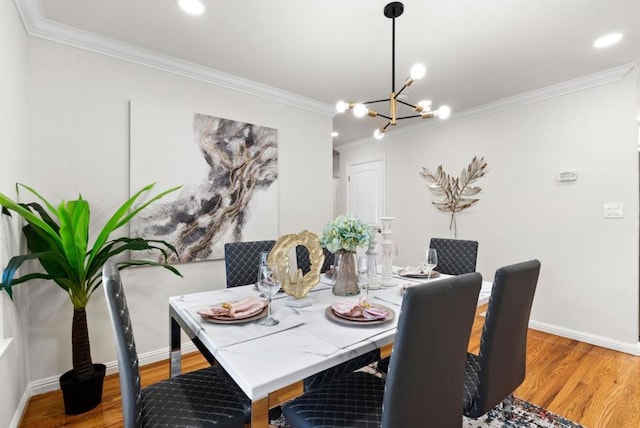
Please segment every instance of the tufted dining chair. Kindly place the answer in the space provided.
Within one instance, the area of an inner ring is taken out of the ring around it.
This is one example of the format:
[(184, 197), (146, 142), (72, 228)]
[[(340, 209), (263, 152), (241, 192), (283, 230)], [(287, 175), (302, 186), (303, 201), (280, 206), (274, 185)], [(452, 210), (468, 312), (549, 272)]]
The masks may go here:
[(227, 288), (256, 283), (257, 278), (261, 252), (270, 252), (274, 246), (276, 242), (275, 240), (267, 240), (263, 241), (256, 241), (229, 243), (224, 244), (226, 279)]
[(121, 390), (124, 428), (181, 426), (186, 427), (216, 427), (220, 428), (243, 427), (250, 422), (250, 402), (240, 389), (220, 367), (211, 367), (191, 372), (155, 383), (143, 389), (141, 387), (138, 357), (128, 307), (118, 269), (109, 261), (103, 268), (102, 280), (110, 317), (116, 341), (117, 355)]
[(466, 352), (482, 280), (480, 273), (471, 273), (427, 284), (421, 284), (408, 288), (400, 310), (396, 338), (386, 381), (374, 375), (362, 372), (352, 373), (293, 400), (285, 405), (283, 411), (285, 418), (292, 428), (332, 427), (385, 428), (421, 428), (428, 426), (443, 428), (462, 426), (462, 404), (459, 399), (463, 391), (464, 367)]
[[(302, 270), (302, 273), (305, 274), (311, 270), (310, 262), (308, 249), (303, 245), (297, 245), (296, 248), (296, 257), (297, 267)], [(323, 247), (323, 251), (325, 258), (323, 264), (321, 268), (320, 273), (326, 272), (334, 263), (334, 253), (330, 252), (328, 249)]]
[[(478, 246), (478, 241), (437, 238), (432, 238), (430, 242), (430, 248), (436, 249), (438, 258), (438, 264), (435, 269), (441, 273), (451, 275), (457, 275), (474, 272), (476, 271), (476, 266)], [(388, 371), (389, 359), (385, 358), (378, 362), (378, 370), (384, 373)]]
[(526, 369), (526, 348), (529, 318), (536, 288), (541, 264), (536, 259), (500, 268), (496, 271), (481, 338), (480, 351), (479, 356), (468, 352), (465, 371), (465, 391), (463, 397), (464, 415), (475, 418), (483, 415), (501, 402), (506, 413), (510, 411), (512, 393), (524, 380)]
[(459, 275), (476, 271), (476, 266), (478, 247), (478, 241), (438, 238), (432, 238), (430, 242), (430, 248), (436, 249), (438, 258), (438, 264), (435, 269), (440, 273), (452, 275)]
[[(309, 392), (317, 388), (326, 383), (357, 370), (380, 359), (380, 353), (379, 349), (375, 349), (348, 361), (307, 378), (303, 380), (304, 391)], [(310, 271), (310, 262), (308, 249), (303, 244), (296, 246), (296, 256), (297, 266), (305, 274)], [(323, 251), (325, 258), (320, 272), (324, 274), (334, 263), (334, 253), (323, 247)]]

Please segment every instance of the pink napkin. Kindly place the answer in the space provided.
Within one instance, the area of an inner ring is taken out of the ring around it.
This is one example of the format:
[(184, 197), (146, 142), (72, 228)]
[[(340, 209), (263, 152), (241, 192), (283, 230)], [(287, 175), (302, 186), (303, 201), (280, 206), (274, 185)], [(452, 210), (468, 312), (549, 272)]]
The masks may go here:
[(388, 311), (378, 307), (372, 306), (364, 297), (358, 302), (342, 300), (336, 301), (331, 305), (333, 311), (344, 316), (356, 318), (361, 317), (370, 320), (376, 320), (383, 319), (388, 315)]
[(240, 319), (256, 314), (264, 308), (266, 303), (262, 300), (255, 297), (246, 297), (236, 302), (228, 303), (224, 303), (220, 306), (214, 306), (204, 309), (198, 310), (197, 313), (204, 317), (212, 317), (217, 318), (224, 317)]

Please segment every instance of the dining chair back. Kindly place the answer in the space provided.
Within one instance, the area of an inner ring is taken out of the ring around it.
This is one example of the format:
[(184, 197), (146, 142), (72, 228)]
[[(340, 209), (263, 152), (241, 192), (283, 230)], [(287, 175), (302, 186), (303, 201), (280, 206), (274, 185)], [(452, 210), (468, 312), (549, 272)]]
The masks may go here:
[[(298, 245), (296, 248), (296, 257), (297, 267), (305, 274), (310, 271), (311, 265), (309, 256), (309, 252), (306, 246), (302, 245)], [(330, 252), (328, 249), (323, 247), (323, 251), (325, 258), (321, 268), (320, 273), (326, 272), (334, 263), (334, 253)]]
[(478, 242), (470, 240), (447, 239), (441, 238), (432, 238), (430, 242), (430, 247), (437, 250), (438, 263), (435, 269), (440, 273), (452, 275), (457, 275), (474, 272), (476, 271), (476, 267), (478, 247)]
[(270, 252), (274, 246), (276, 242), (275, 240), (267, 240), (263, 241), (256, 241), (229, 243), (224, 244), (226, 279), (227, 288), (256, 283), (257, 279), (261, 252)]
[(386, 381), (372, 374), (361, 372), (352, 373), (297, 398), (285, 405), (283, 412), (291, 428), (332, 427), (421, 428), (427, 426), (443, 428), (462, 426), (462, 407), (460, 400), (463, 390), (465, 356), (482, 281), (480, 273), (470, 273), (408, 288), (400, 309), (396, 338)]
[[(340, 377), (353, 372), (380, 359), (380, 354), (379, 349), (375, 349), (364, 354), (349, 360), (337, 366), (332, 367), (321, 372), (304, 379), (303, 383), (304, 391), (309, 392), (323, 385)], [(299, 244), (296, 248), (296, 256), (297, 266), (305, 275), (311, 268), (308, 247)], [(326, 248), (322, 247), (325, 258), (320, 273), (324, 273), (328, 271), (334, 263), (335, 255)]]
[(244, 427), (245, 422), (250, 420), (250, 401), (220, 367), (211, 367), (164, 380), (142, 389), (140, 379), (139, 362), (127, 302), (118, 269), (113, 263), (109, 262), (103, 266), (102, 281), (116, 342), (118, 364), (121, 392), (124, 428), (166, 426), (195, 426)]
[(463, 404), (465, 414), (474, 418), (483, 415), (502, 402), (508, 410), (512, 393), (524, 381), (526, 369), (526, 349), (529, 317), (536, 288), (541, 264), (537, 259), (500, 268), (496, 271), (481, 338), (480, 351), (479, 355), (468, 353), (466, 364), (465, 389)]

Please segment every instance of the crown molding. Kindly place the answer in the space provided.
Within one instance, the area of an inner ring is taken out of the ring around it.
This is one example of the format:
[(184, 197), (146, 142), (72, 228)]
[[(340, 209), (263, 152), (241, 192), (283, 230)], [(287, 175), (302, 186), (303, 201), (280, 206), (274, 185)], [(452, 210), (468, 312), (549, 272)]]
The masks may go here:
[(328, 104), (226, 73), (128, 44), (46, 19), (40, 0), (14, 0), (26, 31), (29, 35), (35, 37), (123, 60), (222, 87), (271, 100), (280, 103), (322, 115), (331, 117), (335, 116), (335, 108)]
[[(420, 123), (397, 130), (385, 136), (385, 140), (395, 140), (431, 129), (446, 126), (507, 110), (517, 108), (549, 99), (621, 80), (639, 66), (634, 62), (608, 69), (531, 91), (452, 114), (449, 119), (442, 121), (430, 121)], [(379, 143), (384, 140), (377, 140), (372, 137), (366, 138), (334, 147), (340, 151), (353, 149), (365, 145), (369, 145), (373, 143)]]

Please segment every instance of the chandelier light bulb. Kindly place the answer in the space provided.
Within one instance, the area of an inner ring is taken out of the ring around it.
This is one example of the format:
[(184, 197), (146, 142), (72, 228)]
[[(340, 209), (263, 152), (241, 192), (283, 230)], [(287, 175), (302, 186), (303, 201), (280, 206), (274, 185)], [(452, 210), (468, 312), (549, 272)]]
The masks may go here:
[(440, 119), (445, 119), (449, 117), (451, 113), (451, 109), (448, 106), (444, 105), (438, 109), (437, 114)]
[(363, 104), (359, 103), (354, 106), (353, 111), (354, 115), (357, 117), (363, 117), (367, 115), (368, 111), (367, 107)]
[(337, 112), (342, 113), (344, 113), (348, 108), (349, 107), (347, 102), (341, 100), (337, 102), (336, 107)]
[(413, 80), (418, 80), (424, 77), (426, 73), (426, 67), (422, 64), (416, 64), (412, 66), (410, 73), (410, 78)]
[(379, 129), (376, 129), (373, 134), (374, 138), (380, 140), (384, 138), (384, 132)]
[(424, 110), (430, 110), (432, 102), (431, 100), (421, 100), (423, 101), (419, 101), (418, 104), (419, 106), (423, 107)]
[(204, 13), (204, 7), (203, 3), (199, 0), (177, 0), (177, 3), (182, 10), (189, 14), (194, 15), (200, 15)]

